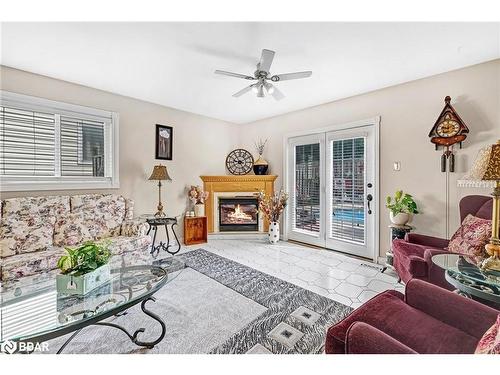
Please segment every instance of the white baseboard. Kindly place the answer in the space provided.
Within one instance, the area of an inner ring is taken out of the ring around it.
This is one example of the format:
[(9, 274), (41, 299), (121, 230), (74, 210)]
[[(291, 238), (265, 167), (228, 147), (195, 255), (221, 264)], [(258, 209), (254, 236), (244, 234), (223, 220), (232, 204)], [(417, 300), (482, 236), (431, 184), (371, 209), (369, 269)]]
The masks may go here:
[(240, 233), (230, 232), (220, 232), (218, 233), (209, 233), (208, 235), (208, 239), (230, 239), (253, 240), (260, 240), (269, 238), (267, 233), (244, 233), (238, 232)]

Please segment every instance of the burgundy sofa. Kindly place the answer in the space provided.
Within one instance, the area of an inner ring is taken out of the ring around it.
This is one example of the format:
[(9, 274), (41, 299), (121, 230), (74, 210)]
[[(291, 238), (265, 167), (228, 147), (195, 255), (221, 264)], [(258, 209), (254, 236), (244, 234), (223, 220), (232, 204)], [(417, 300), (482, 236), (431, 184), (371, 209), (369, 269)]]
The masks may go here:
[(386, 291), (377, 295), (354, 311), (345, 319), (328, 329), (325, 344), (325, 353), (330, 354), (458, 354), (474, 353), (476, 347), (483, 334), (496, 322), (498, 311), (480, 303), (418, 279), (413, 279), (406, 285), (406, 296), (394, 290)]
[[(445, 279), (444, 273), (443, 269), (433, 264), (431, 259), (433, 255), (444, 253), (448, 253), (445, 248), (448, 246), (449, 240), (413, 233), (408, 233), (404, 240), (399, 239), (393, 240), (392, 250), (394, 255), (393, 260), (393, 264), (400, 279), (406, 283), (413, 278), (424, 280), (447, 289), (454, 289)], [(471, 195), (462, 198), (459, 205), (461, 221), (463, 221), (468, 214), (491, 220), (492, 210), (492, 197), (477, 195)]]

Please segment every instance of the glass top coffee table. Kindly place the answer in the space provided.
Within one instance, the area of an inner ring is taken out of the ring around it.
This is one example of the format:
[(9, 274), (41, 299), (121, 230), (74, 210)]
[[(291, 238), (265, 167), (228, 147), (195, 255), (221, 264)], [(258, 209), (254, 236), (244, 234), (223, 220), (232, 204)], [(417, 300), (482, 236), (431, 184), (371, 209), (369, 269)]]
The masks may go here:
[[(160, 317), (147, 309), (146, 304), (150, 301), (155, 301), (153, 295), (168, 282), (175, 278), (184, 267), (170, 268), (163, 265), (172, 265), (172, 260), (165, 261), (156, 261), (151, 264), (143, 264), (111, 267), (111, 281), (83, 296), (74, 296), (58, 294), (56, 286), (56, 271), (20, 279), (2, 284), (0, 289), (1, 293), (0, 310), (0, 342), (7, 343), (12, 347), (21, 348), (20, 343), (39, 343), (74, 332), (56, 353), (61, 353), (71, 340), (84, 328), (91, 325), (98, 325), (116, 328), (125, 333), (135, 345), (152, 348), (164, 338), (166, 331), (166, 326)], [(126, 310), (139, 303), (143, 312), (159, 323), (159, 334), (154, 341), (141, 341), (141, 335), (146, 329), (138, 328), (133, 334), (116, 324), (102, 320), (115, 316), (126, 315)]]
[(440, 254), (432, 256), (432, 262), (445, 270), (445, 279), (458, 290), (460, 294), (469, 297), (474, 296), (484, 300), (492, 302), (496, 304), (500, 304), (500, 273), (496, 271), (484, 271), (475, 265), (474, 262), (464, 255), (456, 254)]

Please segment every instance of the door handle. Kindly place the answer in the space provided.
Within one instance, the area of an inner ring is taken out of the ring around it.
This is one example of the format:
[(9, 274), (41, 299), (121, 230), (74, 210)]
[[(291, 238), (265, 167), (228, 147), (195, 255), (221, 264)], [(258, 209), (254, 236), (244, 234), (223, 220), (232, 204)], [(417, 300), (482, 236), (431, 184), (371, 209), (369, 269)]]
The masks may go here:
[(370, 203), (373, 199), (373, 196), (370, 194), (369, 193), (366, 197), (367, 200), (368, 214), (372, 214), (372, 209), (371, 211)]

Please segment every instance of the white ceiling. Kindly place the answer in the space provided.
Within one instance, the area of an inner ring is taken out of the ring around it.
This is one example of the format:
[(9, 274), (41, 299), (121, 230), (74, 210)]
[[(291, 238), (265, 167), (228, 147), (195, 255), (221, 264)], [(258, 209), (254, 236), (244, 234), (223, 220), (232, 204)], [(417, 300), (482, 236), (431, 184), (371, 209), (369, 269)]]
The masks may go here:
[[(500, 58), (500, 23), (2, 23), (1, 64), (215, 118), (237, 123), (245, 123), (328, 102), (490, 60)], [(312, 78), (276, 83), (287, 98), (277, 102), (272, 97), (258, 98), (251, 92), (237, 99), (230, 96), (250, 83), (244, 80), (215, 75), (213, 70), (220, 69), (252, 75), (263, 48), (275, 50), (276, 54), (271, 70), (274, 74), (305, 70), (313, 70)]]

